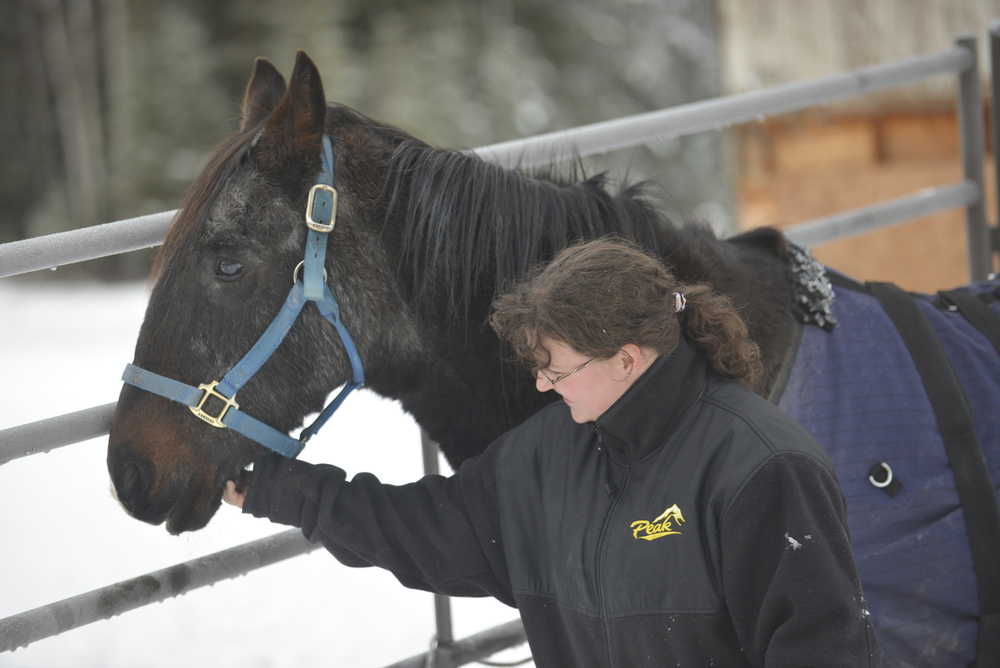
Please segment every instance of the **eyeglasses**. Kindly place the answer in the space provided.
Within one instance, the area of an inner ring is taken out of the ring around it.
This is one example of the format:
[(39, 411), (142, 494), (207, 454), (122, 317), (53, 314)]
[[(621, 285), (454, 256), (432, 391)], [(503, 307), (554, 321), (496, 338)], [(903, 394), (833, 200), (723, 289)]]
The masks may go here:
[(580, 371), (596, 359), (597, 358), (591, 358), (569, 371), (559, 374), (554, 377), (550, 377), (542, 368), (536, 368), (534, 373), (540, 374), (553, 386), (568, 377)]

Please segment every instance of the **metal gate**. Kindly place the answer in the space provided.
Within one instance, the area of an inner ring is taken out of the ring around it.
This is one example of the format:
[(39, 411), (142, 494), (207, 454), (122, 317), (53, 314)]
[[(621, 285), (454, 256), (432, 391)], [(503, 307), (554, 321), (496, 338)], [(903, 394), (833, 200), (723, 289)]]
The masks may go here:
[[(976, 38), (963, 35), (949, 49), (934, 54), (861, 69), (837, 75), (694, 103), (474, 149), (484, 159), (509, 166), (531, 167), (547, 163), (559, 151), (588, 156), (728, 126), (943, 75), (956, 76), (964, 180), (927, 189), (911, 195), (797, 225), (784, 231), (795, 243), (811, 246), (952, 208), (965, 208), (970, 279), (983, 280), (991, 270), (993, 253), (1000, 250), (1000, 235), (987, 222), (983, 173), (984, 145)], [(10, 651), (48, 637), (317, 549), (296, 530), (291, 530), (0, 619), (0, 652)], [(160, 245), (176, 211), (169, 211), (0, 245), (0, 278)], [(44, 452), (107, 434), (115, 404), (106, 404), (0, 431), (0, 465), (24, 456)], [(437, 632), (429, 651), (395, 663), (393, 667), (459, 666), (525, 642), (524, 631), (518, 619), (458, 641), (453, 637), (448, 597), (435, 596), (434, 606)], [(999, 23), (990, 30), (993, 154), (997, 161), (1000, 114), (996, 102), (1000, 86), (1000, 27)], [(437, 472), (437, 447), (423, 434), (425, 472)]]

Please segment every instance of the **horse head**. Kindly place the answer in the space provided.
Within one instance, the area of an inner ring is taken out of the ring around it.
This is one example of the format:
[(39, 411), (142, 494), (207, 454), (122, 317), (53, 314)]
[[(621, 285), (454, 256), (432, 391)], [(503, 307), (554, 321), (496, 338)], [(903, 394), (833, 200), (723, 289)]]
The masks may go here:
[[(239, 130), (222, 144), (189, 190), (154, 265), (155, 280), (134, 353), (135, 366), (194, 387), (220, 378), (249, 350), (281, 307), (303, 255), (307, 231), (304, 215), (307, 195), (320, 170), (323, 134), (331, 136), (336, 162), (338, 215), (328, 241), (326, 267), (344, 322), (351, 332), (370, 379), (377, 384), (388, 335), (398, 365), (408, 349), (418, 349), (412, 324), (390, 278), (392, 270), (381, 239), (379, 203), (387, 160), (400, 142), (411, 139), (400, 131), (377, 124), (345, 106), (327, 106), (319, 73), (309, 58), (300, 51), (289, 84), (269, 61), (258, 59), (246, 89)], [(177, 533), (204, 527), (218, 507), (225, 480), (237, 478), (240, 470), (264, 449), (231, 429), (219, 428), (196, 418), (186, 406), (126, 384), (122, 389), (110, 433), (107, 463), (117, 497), (129, 514)], [(319, 409), (329, 391), (351, 378), (351, 366), (335, 330), (308, 304), (284, 341), (236, 397), (241, 410), (285, 433), (300, 425), (304, 416)]]

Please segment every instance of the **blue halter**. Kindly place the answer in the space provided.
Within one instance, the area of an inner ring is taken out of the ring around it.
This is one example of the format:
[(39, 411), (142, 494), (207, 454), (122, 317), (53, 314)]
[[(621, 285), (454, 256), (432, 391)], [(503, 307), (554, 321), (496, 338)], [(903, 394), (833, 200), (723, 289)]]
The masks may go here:
[[(122, 379), (126, 383), (188, 406), (194, 415), (216, 428), (230, 428), (272, 450), (290, 458), (296, 458), (309, 439), (317, 433), (353, 390), (364, 385), (363, 365), (352, 338), (341, 320), (338, 303), (327, 285), (324, 267), (328, 235), (336, 223), (337, 193), (335, 189), (334, 160), (331, 139), (325, 134), (322, 139), (322, 169), (318, 182), (310, 190), (306, 211), (307, 238), (304, 259), (293, 271), (293, 285), (280, 311), (250, 350), (220, 381), (214, 381), (194, 387), (129, 364), (125, 368)], [(235, 395), (259, 370), (281, 343), (305, 306), (310, 301), (314, 303), (322, 316), (336, 328), (352, 367), (352, 378), (324, 409), (313, 423), (302, 431), (299, 439), (294, 439), (240, 410)], [(224, 403), (220, 411), (209, 413), (205, 405), (211, 397)], [(299, 268), (304, 265), (303, 281), (298, 281)]]

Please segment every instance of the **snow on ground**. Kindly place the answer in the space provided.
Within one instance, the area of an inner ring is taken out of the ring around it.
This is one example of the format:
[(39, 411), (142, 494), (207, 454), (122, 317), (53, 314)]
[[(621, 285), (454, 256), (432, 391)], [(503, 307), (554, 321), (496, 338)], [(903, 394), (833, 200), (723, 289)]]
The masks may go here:
[[(143, 668), (210, 665), (255, 668), (318, 666), (382, 666), (426, 650), (433, 632), (432, 596), (401, 587), (391, 575), (378, 569), (349, 569), (321, 550), (208, 587), (0, 655), (0, 667)], [(177, 537), (128, 517), (111, 495), (105, 463), (106, 438), (102, 437), (0, 465), (0, 618), (284, 530), (225, 505), (205, 530)], [(44, 284), (0, 282), (0, 429), (114, 401), (119, 393), (121, 369), (130, 360), (147, 298), (144, 285)], [(388, 483), (404, 483), (422, 474), (418, 429), (395, 403), (362, 391), (353, 395), (303, 454), (305, 460), (334, 462), (352, 474), (369, 470)], [(452, 599), (456, 638), (514, 619), (517, 612), (491, 599)], [(526, 645), (496, 655), (507, 660), (528, 656)]]

